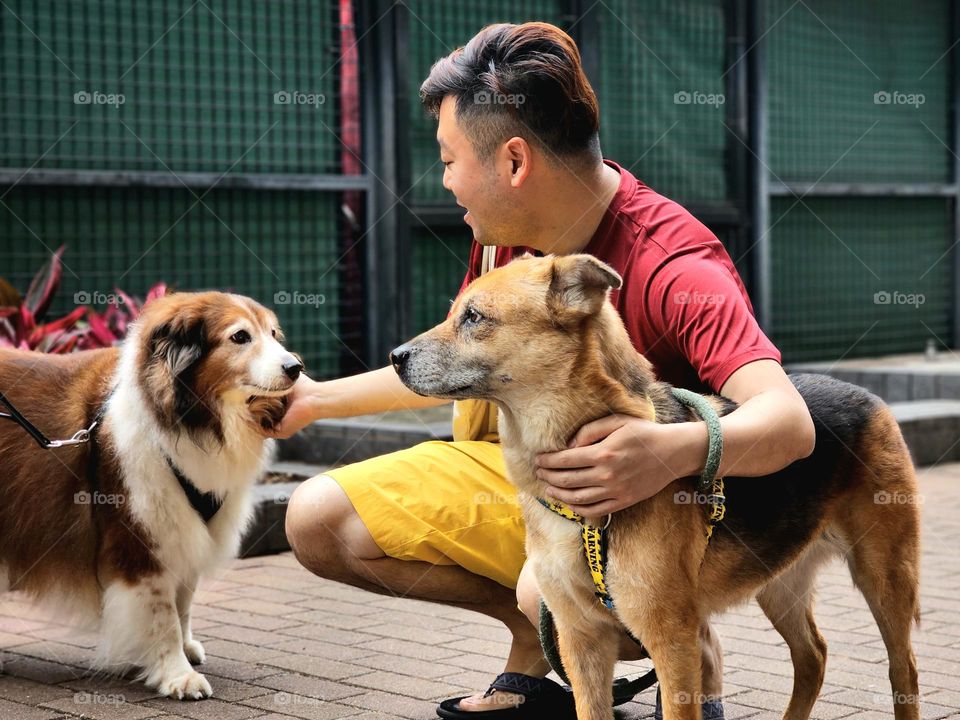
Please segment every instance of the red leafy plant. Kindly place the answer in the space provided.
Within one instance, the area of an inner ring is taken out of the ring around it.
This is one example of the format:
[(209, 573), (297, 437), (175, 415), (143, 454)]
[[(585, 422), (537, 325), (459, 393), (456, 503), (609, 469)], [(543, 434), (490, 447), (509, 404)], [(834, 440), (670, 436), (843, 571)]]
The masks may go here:
[[(47, 321), (46, 315), (62, 280), (62, 256), (65, 249), (62, 245), (37, 272), (23, 297), (8, 281), (0, 277), (0, 346), (41, 352), (62, 354), (74, 351), (112, 346), (124, 337), (130, 324), (139, 316), (142, 306), (153, 298), (165, 295), (168, 287), (163, 283), (158, 283), (150, 289), (142, 304), (117, 287), (105, 311), (99, 313), (86, 304), (81, 304), (63, 317)], [(78, 293), (76, 297), (82, 297), (85, 293)]]

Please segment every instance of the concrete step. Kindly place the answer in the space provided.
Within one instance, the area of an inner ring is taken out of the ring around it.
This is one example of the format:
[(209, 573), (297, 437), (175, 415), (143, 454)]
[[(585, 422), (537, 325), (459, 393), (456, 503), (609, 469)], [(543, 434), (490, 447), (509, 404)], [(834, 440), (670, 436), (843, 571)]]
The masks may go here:
[(282, 552), (290, 549), (284, 530), (286, 509), (290, 497), (295, 489), (304, 480), (324, 472), (330, 468), (326, 465), (293, 461), (278, 461), (271, 462), (266, 474), (267, 482), (256, 485), (253, 490), (255, 509), (254, 519), (241, 544), (241, 557), (271, 554)]
[(452, 438), (452, 405), (445, 405), (422, 410), (394, 412), (348, 418), (322, 420), (315, 422), (293, 437), (279, 444), (279, 459), (334, 466), (353, 463), (387, 453), (407, 448), (419, 443), (431, 440), (448, 440)]
[(921, 355), (909, 355), (847, 361), (836, 363), (805, 363), (787, 366), (788, 373), (807, 372), (830, 375), (834, 378), (862, 386), (880, 397), (888, 403), (937, 399), (960, 400), (960, 362), (950, 353), (939, 353), (936, 360), (927, 360)]
[(960, 460), (960, 401), (954, 400), (937, 399), (930, 400), (899, 402), (890, 403), (890, 407), (899, 424), (916, 466), (924, 466)]

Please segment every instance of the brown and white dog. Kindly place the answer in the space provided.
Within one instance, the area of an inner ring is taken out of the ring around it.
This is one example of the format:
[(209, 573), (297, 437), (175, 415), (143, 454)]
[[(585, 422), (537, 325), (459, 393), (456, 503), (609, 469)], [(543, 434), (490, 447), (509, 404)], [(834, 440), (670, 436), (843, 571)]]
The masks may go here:
[(17, 590), (52, 604), (61, 616), (100, 626), (100, 666), (119, 664), (138, 667), (145, 682), (164, 696), (199, 699), (213, 694), (208, 681), (190, 665), (204, 662), (204, 649), (191, 635), (190, 608), (198, 579), (237, 553), (241, 536), (252, 515), (251, 487), (268, 460), (273, 445), (257, 430), (279, 421), (285, 410), (285, 399), (302, 369), (301, 361), (285, 350), (275, 314), (248, 298), (224, 293), (176, 293), (149, 302), (121, 347), (59, 356), (0, 350), (0, 391), (48, 438), (66, 438), (100, 418), (89, 444), (42, 450), (22, 428), (6, 420), (0, 422), (0, 591)]
[[(892, 698), (897, 720), (919, 719), (917, 668), (910, 638), (912, 624), (919, 619), (919, 517), (912, 461), (895, 419), (882, 401), (862, 388), (819, 375), (790, 376), (809, 408), (816, 427), (816, 448), (810, 456), (766, 477), (726, 477), (726, 514), (707, 541), (705, 505), (693, 502), (695, 478), (681, 478), (653, 497), (609, 518), (606, 583), (615, 611), (599, 603), (583, 553), (580, 526), (540, 505), (545, 484), (536, 477), (535, 456), (562, 448), (584, 423), (616, 412), (669, 424), (698, 419), (672, 396), (670, 385), (655, 380), (650, 363), (636, 352), (607, 294), (621, 279), (612, 269), (588, 255), (520, 259), (480, 277), (461, 294), (445, 322), (393, 351), (391, 359), (402, 381), (419, 395), (489, 399), (499, 406), (501, 439), (509, 479), (517, 486), (527, 530), (527, 554), (543, 596), (555, 617), (562, 662), (571, 680), (579, 720), (612, 719), (611, 686), (619, 638), (624, 627), (644, 643), (657, 668), (666, 720), (701, 717), (700, 630), (712, 615), (754, 596), (790, 648), (795, 670), (793, 693), (784, 717), (797, 720), (808, 718), (824, 679), (826, 645), (812, 613), (816, 571), (829, 557), (844, 557), (877, 622), (888, 652)], [(722, 416), (736, 409), (733, 401), (711, 395), (710, 401)]]

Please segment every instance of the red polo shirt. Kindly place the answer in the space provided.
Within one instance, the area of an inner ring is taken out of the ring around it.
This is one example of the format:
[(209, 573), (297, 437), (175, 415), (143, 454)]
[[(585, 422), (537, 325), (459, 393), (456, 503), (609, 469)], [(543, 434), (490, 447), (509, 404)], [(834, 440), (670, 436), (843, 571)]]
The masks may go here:
[[(677, 203), (658, 194), (615, 163), (605, 161), (622, 175), (619, 187), (592, 239), (583, 250), (614, 267), (623, 278), (623, 288), (611, 292), (611, 300), (623, 319), (634, 347), (653, 364), (657, 377), (674, 385), (697, 391), (718, 393), (730, 375), (747, 363), (760, 359), (782, 360), (780, 353), (758, 326), (748, 294), (726, 250), (713, 233)], [(481, 265), (482, 247), (474, 241), (471, 248), (469, 270), (460, 291), (478, 275)], [(498, 248), (496, 266), (503, 265), (529, 248)]]

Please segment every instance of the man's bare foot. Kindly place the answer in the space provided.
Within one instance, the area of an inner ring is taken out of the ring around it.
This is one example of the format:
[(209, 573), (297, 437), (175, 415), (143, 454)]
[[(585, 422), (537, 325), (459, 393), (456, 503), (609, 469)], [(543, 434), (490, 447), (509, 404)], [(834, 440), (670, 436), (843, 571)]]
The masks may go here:
[(498, 690), (494, 690), (491, 694), (480, 693), (464, 698), (458, 704), (460, 709), (469, 712), (480, 712), (517, 707), (525, 701), (522, 695)]

